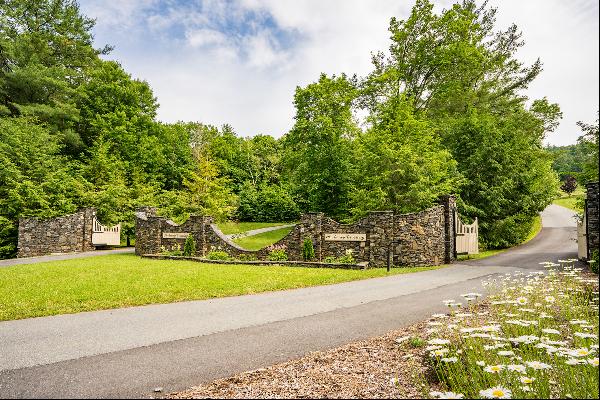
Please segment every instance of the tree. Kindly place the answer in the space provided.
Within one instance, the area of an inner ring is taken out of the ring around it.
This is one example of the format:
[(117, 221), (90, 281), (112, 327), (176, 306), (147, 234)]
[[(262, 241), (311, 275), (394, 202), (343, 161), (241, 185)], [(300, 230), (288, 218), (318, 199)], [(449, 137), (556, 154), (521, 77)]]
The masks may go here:
[(79, 117), (76, 105), (76, 88), (84, 81), (87, 70), (97, 62), (99, 54), (107, 54), (111, 48), (93, 49), (91, 31), (94, 25), (94, 20), (81, 15), (78, 4), (72, 0), (5, 0), (0, 3), (0, 73), (0, 114), (15, 116), (36, 116), (39, 121), (47, 122), (52, 131), (68, 131), (73, 136), (73, 132), (68, 130)]
[(321, 211), (333, 217), (346, 216), (352, 184), (351, 140), (356, 136), (358, 129), (352, 117), (352, 104), (356, 97), (355, 82), (344, 75), (328, 77), (322, 74), (317, 82), (310, 84), (304, 88), (297, 87), (294, 99), (294, 104), (296, 108), (295, 125), (283, 140), (284, 151), (285, 175), (293, 190), (298, 204), (303, 211)]
[(84, 203), (84, 193), (89, 190), (88, 184), (78, 176), (73, 165), (65, 157), (60, 155), (60, 146), (58, 138), (29, 118), (18, 117), (16, 118), (0, 118), (0, 258), (14, 257), (16, 253), (18, 221), (19, 217), (34, 217), (45, 218), (63, 215), (75, 212)]
[(444, 149), (439, 138), (431, 126), (426, 121), (415, 116), (412, 103), (404, 98), (392, 99), (378, 107), (377, 113), (370, 116), (371, 128), (357, 139), (355, 149), (356, 171), (355, 188), (350, 196), (352, 207), (351, 212), (355, 220), (372, 210), (394, 210), (400, 212), (414, 212), (432, 206), (441, 195), (451, 193), (460, 186), (460, 178), (456, 170), (456, 163), (448, 150)]
[(560, 186), (561, 190), (562, 190), (569, 195), (570, 195), (575, 191), (577, 187), (577, 183), (576, 179), (572, 176), (567, 176), (564, 180), (562, 185)]
[(583, 159), (582, 172), (580, 175), (580, 181), (584, 184), (591, 182), (598, 181), (599, 171), (599, 131), (598, 118), (595, 124), (588, 124), (580, 121), (576, 124), (582, 129), (583, 133), (578, 140), (578, 144), (582, 147), (582, 151), (584, 154)]

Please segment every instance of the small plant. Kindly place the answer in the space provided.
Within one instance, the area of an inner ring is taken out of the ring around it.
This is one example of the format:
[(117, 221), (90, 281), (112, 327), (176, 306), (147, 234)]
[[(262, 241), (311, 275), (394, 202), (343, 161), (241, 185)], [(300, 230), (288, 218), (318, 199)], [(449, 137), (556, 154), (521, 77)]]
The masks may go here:
[(338, 263), (347, 264), (351, 264), (355, 263), (355, 260), (353, 256), (353, 250), (351, 249), (347, 249), (344, 256), (338, 258), (337, 261)]
[(269, 254), (267, 258), (271, 261), (286, 261), (288, 260), (288, 256), (285, 250), (272, 250)]
[(194, 256), (196, 252), (196, 244), (194, 238), (192, 234), (189, 234), (185, 241), (183, 253), (184, 256)]
[(212, 250), (207, 254), (206, 258), (210, 260), (223, 260), (228, 261), (233, 259), (231, 258), (227, 252), (219, 250)]
[(310, 261), (314, 259), (315, 258), (315, 254), (312, 239), (310, 238), (305, 238), (303, 244), (303, 259), (306, 261)]
[(172, 256), (181, 256), (183, 255), (180, 244), (176, 243), (177, 244), (172, 245), (170, 249), (168, 249), (164, 246), (161, 246), (161, 255)]
[(267, 259), (271, 261), (286, 261), (288, 260), (288, 256), (286, 251), (287, 247), (286, 246), (282, 244), (283, 245), (272, 245), (266, 248), (269, 252)]
[(415, 348), (419, 348), (424, 346), (425, 344), (425, 340), (419, 337), (411, 337), (409, 342), (412, 347)]
[(252, 254), (240, 254), (237, 258), (238, 260), (243, 261), (257, 261), (257, 259), (256, 255)]
[(324, 259), (323, 261), (324, 263), (337, 264), (351, 264), (355, 263), (355, 260), (353, 256), (353, 250), (351, 249), (347, 249), (344, 256), (339, 257), (337, 258), (333, 256), (329, 256)]

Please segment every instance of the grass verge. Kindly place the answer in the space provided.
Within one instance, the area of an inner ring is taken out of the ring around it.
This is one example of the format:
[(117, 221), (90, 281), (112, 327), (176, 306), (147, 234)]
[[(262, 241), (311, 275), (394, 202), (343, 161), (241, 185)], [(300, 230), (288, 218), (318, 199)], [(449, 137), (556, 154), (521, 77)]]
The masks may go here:
[[(470, 260), (474, 260), (481, 259), (500, 254), (510, 249), (509, 247), (505, 249), (495, 249), (482, 251), (477, 254), (465, 255), (459, 255), (458, 258), (459, 261)], [(542, 221), (541, 216), (538, 215), (534, 220), (531, 230), (529, 234), (523, 242), (518, 245), (521, 245), (527, 243), (538, 235), (542, 228)]]
[(246, 249), (251, 250), (258, 250), (265, 247), (270, 245), (278, 241), (287, 235), (294, 228), (288, 227), (267, 232), (260, 234), (239, 238), (234, 240), (235, 243)]
[(283, 225), (291, 224), (292, 223), (280, 222), (238, 222), (229, 221), (221, 223), (216, 223), (221, 232), (227, 235), (245, 232), (252, 230), (269, 227)]
[[(198, 300), (337, 283), (389, 275), (384, 269), (352, 270), (274, 266), (260, 266), (204, 264), (190, 261), (160, 260), (144, 259), (131, 254), (115, 254), (103, 256), (14, 266), (0, 269), (0, 320), (9, 320), (158, 303), (167, 303), (189, 300)], [(423, 271), (442, 267), (418, 267), (414, 268), (394, 268), (389, 274), (393, 275)]]

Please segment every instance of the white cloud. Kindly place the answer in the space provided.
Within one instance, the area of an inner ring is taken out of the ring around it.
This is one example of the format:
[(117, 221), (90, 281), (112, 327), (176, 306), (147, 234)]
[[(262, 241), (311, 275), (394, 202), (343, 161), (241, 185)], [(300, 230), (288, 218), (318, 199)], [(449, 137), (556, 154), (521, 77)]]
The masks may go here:
[[(293, 89), (316, 80), (321, 72), (365, 75), (371, 68), (371, 52), (388, 49), (389, 41), (387, 27), (391, 16), (407, 18), (413, 2), (391, 0), (289, 0), (185, 1), (177, 5), (149, 0), (127, 1), (105, 8), (107, 2), (96, 0), (82, 0), (82, 8), (86, 14), (98, 18), (97, 33), (98, 44), (109, 43), (117, 45), (111, 58), (119, 60), (134, 76), (148, 80), (160, 102), (159, 118), (165, 121), (194, 120), (215, 124), (230, 123), (241, 135), (269, 134), (280, 136), (293, 125)], [(559, 0), (491, 0), (499, 8), (498, 27), (504, 28), (514, 21), (523, 30), (525, 44), (518, 55), (529, 64), (539, 56), (544, 63), (544, 71), (527, 93), (532, 98), (547, 97), (561, 105), (565, 117), (559, 129), (547, 139), (554, 144), (574, 143), (579, 134), (575, 121), (595, 121), (598, 105), (598, 2), (592, 1), (563, 2)], [(449, 1), (435, 3), (438, 9), (449, 6)]]

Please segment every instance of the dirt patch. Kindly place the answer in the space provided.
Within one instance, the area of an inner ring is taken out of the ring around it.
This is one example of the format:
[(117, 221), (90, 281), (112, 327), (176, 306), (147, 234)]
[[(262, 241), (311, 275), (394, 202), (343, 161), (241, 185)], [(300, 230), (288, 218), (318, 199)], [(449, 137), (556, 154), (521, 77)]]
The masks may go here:
[(221, 379), (183, 391), (169, 394), (167, 398), (422, 398), (425, 375), (423, 342), (412, 344), (410, 338), (417, 336), (426, 329), (426, 325), (421, 323), (402, 330), (393, 331), (383, 336), (355, 342), (330, 350), (310, 353), (302, 358)]

